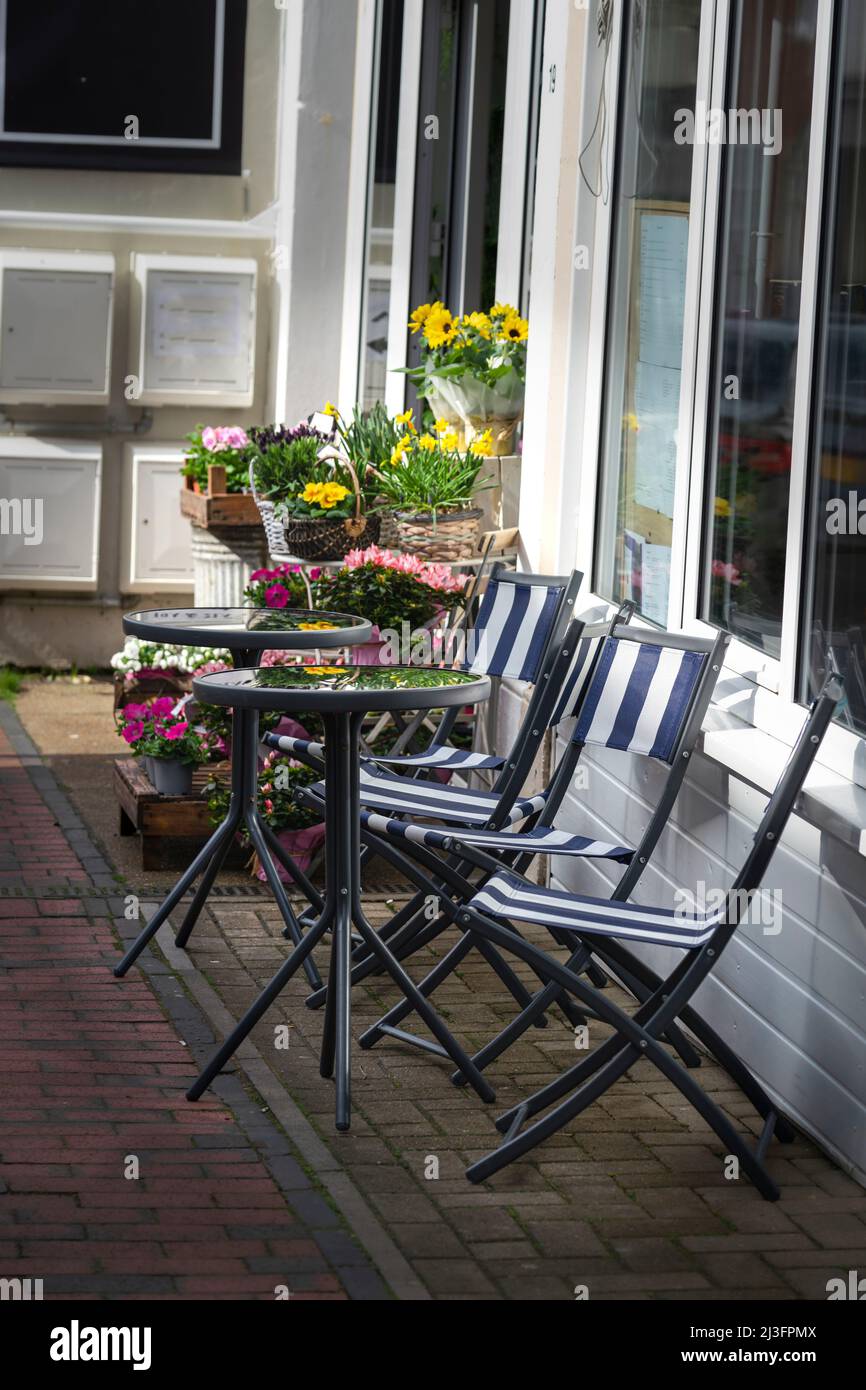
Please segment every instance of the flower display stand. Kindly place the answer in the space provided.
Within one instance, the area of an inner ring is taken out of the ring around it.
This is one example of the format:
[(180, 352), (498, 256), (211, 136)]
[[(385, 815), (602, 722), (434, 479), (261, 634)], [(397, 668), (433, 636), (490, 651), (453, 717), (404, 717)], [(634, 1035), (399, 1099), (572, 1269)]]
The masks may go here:
[(251, 574), (266, 561), (266, 546), (256, 502), (249, 493), (226, 493), (226, 470), (220, 466), (210, 466), (208, 470), (208, 487), (206, 493), (197, 492), (190, 478), (185, 479), (180, 496), (181, 513), (192, 523), (192, 548), (194, 579), (194, 602), (197, 607), (243, 607), (243, 594)]
[[(139, 759), (132, 758), (115, 759), (113, 782), (120, 813), (120, 834), (125, 837), (138, 833), (141, 838), (141, 863), (144, 871), (163, 868), (171, 852), (189, 858), (206, 842), (213, 829), (206, 800), (203, 795), (204, 786), (215, 772), (229, 773), (229, 764), (211, 764), (194, 771), (192, 793), (187, 796), (160, 796), (150, 781)], [(238, 844), (230, 849), (228, 864), (242, 868), (250, 853)]]

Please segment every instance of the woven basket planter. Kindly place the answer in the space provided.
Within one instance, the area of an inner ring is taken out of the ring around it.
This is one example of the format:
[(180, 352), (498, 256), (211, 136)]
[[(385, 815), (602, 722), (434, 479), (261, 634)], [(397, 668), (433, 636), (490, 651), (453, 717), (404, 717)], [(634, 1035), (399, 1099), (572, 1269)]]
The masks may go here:
[(372, 515), (355, 519), (299, 518), (286, 520), (283, 545), (290, 554), (306, 560), (341, 560), (351, 549), (364, 548), (377, 543), (380, 535), (380, 518)]
[(455, 562), (471, 558), (476, 548), (480, 520), (483, 514), (481, 509), (474, 508), (452, 513), (429, 514), (396, 513), (401, 548), (416, 555), (425, 560), (437, 562)]
[(286, 555), (304, 560), (341, 560), (352, 548), (365, 548), (379, 541), (381, 522), (378, 514), (363, 515), (359, 483), (352, 465), (346, 461), (355, 489), (355, 516), (350, 518), (277, 518), (273, 503), (259, 495), (255, 490), (254, 465), (250, 464), (250, 478), (252, 493), (259, 511), (266, 536), (269, 553), (274, 558)]

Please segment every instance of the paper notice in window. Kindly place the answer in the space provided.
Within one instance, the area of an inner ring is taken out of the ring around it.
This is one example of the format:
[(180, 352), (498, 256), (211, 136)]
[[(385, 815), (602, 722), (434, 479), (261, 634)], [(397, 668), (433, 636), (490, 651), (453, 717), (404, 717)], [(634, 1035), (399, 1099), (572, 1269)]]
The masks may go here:
[(643, 213), (640, 218), (640, 282), (639, 357), (642, 362), (677, 370), (681, 369), (689, 219), (684, 215)]
[(641, 611), (644, 617), (664, 625), (668, 623), (668, 605), (670, 581), (671, 548), (665, 545), (645, 544), (643, 548), (642, 593)]
[(680, 370), (637, 361), (635, 376), (635, 410), (638, 426), (635, 448), (634, 500), (639, 504), (673, 518), (678, 434), (678, 418), (681, 374)]

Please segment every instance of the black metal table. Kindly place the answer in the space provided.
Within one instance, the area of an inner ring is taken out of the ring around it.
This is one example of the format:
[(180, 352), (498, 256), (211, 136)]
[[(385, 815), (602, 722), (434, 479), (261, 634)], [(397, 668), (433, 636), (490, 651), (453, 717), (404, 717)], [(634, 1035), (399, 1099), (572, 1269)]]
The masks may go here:
[(333, 931), (320, 1068), (322, 1076), (336, 1075), (336, 1129), (347, 1130), (350, 1122), (350, 936), (352, 923), (459, 1068), (467, 1075), (476, 1068), (366, 919), (361, 902), (360, 847), (359, 737), (366, 713), (393, 710), (414, 710), (477, 703), (489, 697), (490, 678), (431, 668), (301, 666), (266, 669), (241, 670), (199, 677), (192, 685), (198, 701), (247, 710), (255, 740), (259, 712), (274, 710), (291, 714), (310, 709), (320, 714), (325, 726), (325, 842), (326, 888), (321, 914), (207, 1065), (187, 1094), (189, 1100), (198, 1099), (328, 930)]
[[(200, 874), (201, 879), (178, 932), (175, 943), (185, 945), (205, 903), (238, 829), (245, 823), (292, 940), (299, 943), (304, 937), (272, 861), (272, 853), (317, 908), (321, 905), (321, 897), (260, 816), (257, 802), (258, 712), (252, 718), (246, 704), (233, 705), (231, 796), (227, 815), (113, 971), (117, 977), (124, 975)], [(368, 641), (373, 627), (365, 618), (337, 613), (291, 609), (194, 608), (141, 611), (123, 616), (124, 632), (150, 641), (228, 648), (236, 668), (255, 667), (264, 650), (336, 649)], [(312, 960), (304, 966), (310, 983), (316, 988), (322, 983)]]

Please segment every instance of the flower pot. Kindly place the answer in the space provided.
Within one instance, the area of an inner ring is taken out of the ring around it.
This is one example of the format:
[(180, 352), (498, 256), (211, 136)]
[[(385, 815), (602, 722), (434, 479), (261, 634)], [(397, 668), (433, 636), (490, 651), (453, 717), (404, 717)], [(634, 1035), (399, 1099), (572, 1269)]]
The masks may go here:
[(158, 794), (170, 796), (180, 796), (189, 795), (192, 789), (193, 769), (192, 765), (183, 763), (178, 759), (169, 759), (157, 758), (151, 760), (153, 764), (153, 782)]
[[(325, 836), (325, 824), (321, 822), (306, 828), (297, 830), (286, 829), (275, 832), (277, 840), (294, 861), (298, 868), (306, 873)], [(289, 883), (293, 881), (277, 859), (273, 857), (273, 863), (282, 882)], [(265, 874), (256, 856), (256, 877), (263, 882), (267, 881)]]
[(430, 378), (436, 384), (428, 392), (427, 398), (431, 411), (452, 423), (458, 433), (459, 447), (468, 449), (475, 437), (489, 429), (492, 435), (492, 443), (487, 457), (509, 456), (513, 452), (515, 428), (524, 414), (525, 384), (512, 370), (494, 389), (466, 374), (461, 378), (437, 378), (434, 371)]
[(288, 518), (285, 523), (285, 546), (289, 554), (308, 560), (341, 560), (351, 549), (367, 547), (378, 543), (381, 523), (378, 515), (367, 515), (358, 519), (298, 518)]
[(141, 759), (145, 773), (152, 785), (155, 785), (155, 764), (157, 760), (150, 756), (145, 756)]
[(476, 547), (482, 511), (478, 507), (449, 513), (427, 514), (397, 512), (397, 518), (402, 549), (416, 554), (424, 560), (444, 562), (455, 562), (471, 558)]

